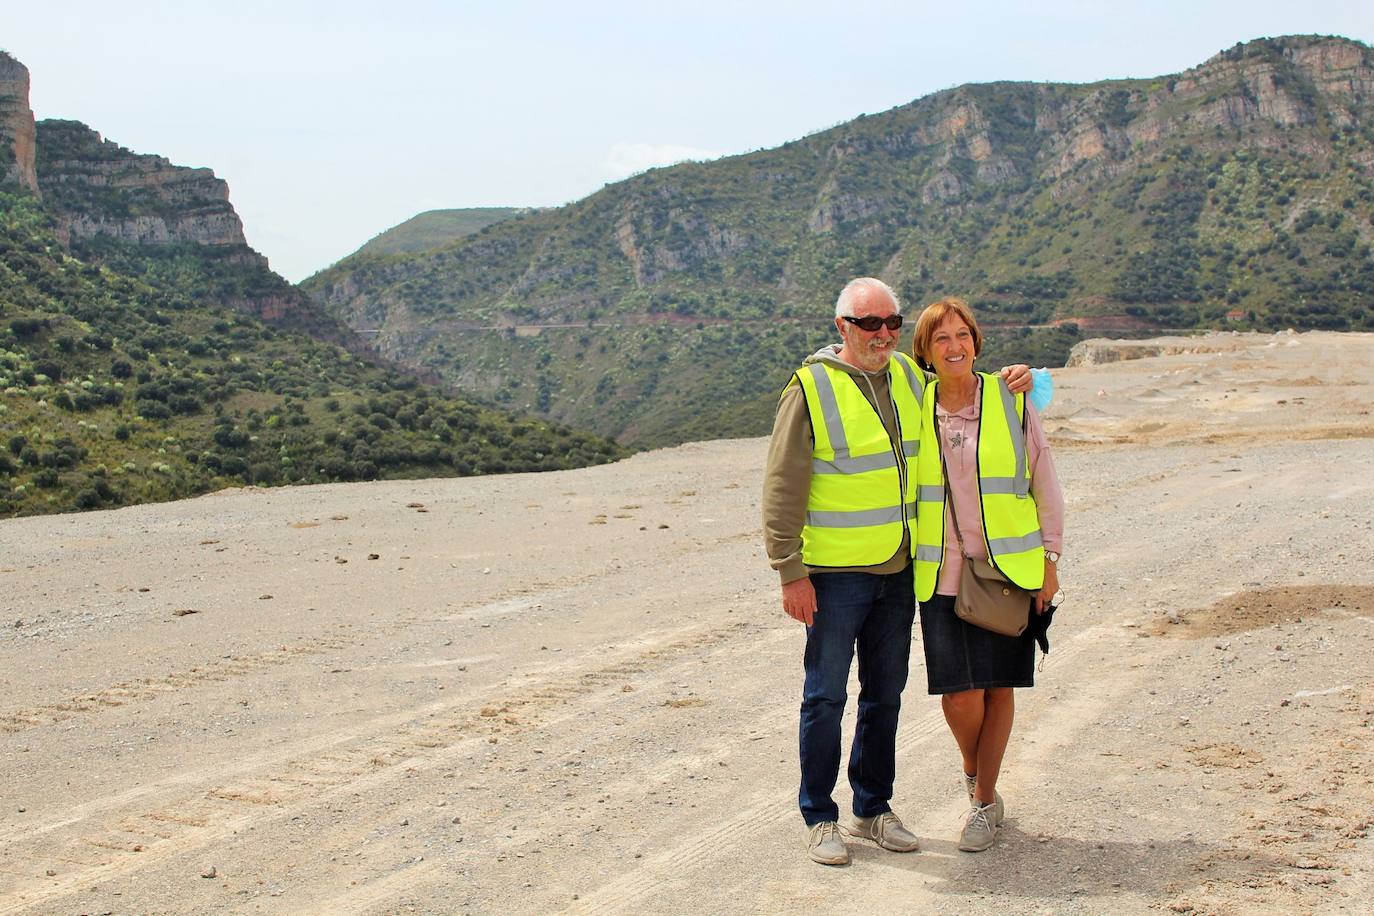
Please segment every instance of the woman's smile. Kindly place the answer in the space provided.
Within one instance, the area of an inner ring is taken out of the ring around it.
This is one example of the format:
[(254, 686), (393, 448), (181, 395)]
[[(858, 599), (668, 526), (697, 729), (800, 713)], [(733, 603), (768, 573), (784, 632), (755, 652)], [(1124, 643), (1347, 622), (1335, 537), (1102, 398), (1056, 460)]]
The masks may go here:
[(971, 364), (972, 356), (968, 349), (959, 342), (955, 342), (949, 346), (949, 350), (940, 356), (940, 360), (948, 369), (955, 370), (961, 369)]

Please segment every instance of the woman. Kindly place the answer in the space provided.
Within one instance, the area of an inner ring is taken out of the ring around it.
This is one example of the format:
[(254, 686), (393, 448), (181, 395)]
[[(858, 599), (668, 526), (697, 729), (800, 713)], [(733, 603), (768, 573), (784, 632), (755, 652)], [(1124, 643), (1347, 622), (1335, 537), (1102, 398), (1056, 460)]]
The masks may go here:
[(984, 338), (966, 302), (948, 297), (927, 307), (916, 323), (912, 355), (937, 377), (926, 385), (917, 471), (919, 488), (916, 575), (929, 693), (941, 695), (944, 714), (962, 755), (965, 788), (970, 804), (958, 847), (971, 853), (991, 847), (1005, 810), (995, 786), (1013, 725), (1014, 688), (1033, 686), (1035, 641), (1029, 629), (1019, 636), (1003, 636), (963, 621), (954, 612), (965, 557), (990, 561), (1003, 574), (1030, 593), (1031, 612), (1042, 614), (1058, 590), (1057, 566), (1062, 538), (1063, 498), (1039, 418), (1023, 395), (1011, 395), (996, 376), (974, 371)]

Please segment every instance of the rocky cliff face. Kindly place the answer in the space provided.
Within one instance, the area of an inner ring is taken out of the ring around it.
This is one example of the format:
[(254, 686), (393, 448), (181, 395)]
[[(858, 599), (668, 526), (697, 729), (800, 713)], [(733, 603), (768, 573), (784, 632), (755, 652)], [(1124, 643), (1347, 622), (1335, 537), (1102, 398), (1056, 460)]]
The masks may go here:
[(157, 155), (140, 155), (102, 138), (98, 133), (80, 122), (53, 120), (36, 122), (29, 103), (30, 78), (26, 66), (0, 51), (0, 184), (14, 184), (46, 197), (45, 207), (58, 219), (58, 235), (66, 243), (103, 236), (138, 245), (168, 245), (180, 243), (244, 248), (240, 261), (266, 266), (266, 260), (248, 248), (240, 219), (229, 202), (229, 187), (208, 169), (180, 167)]
[[(46, 210), (54, 217), (56, 234), (63, 243), (83, 257), (112, 261), (128, 271), (197, 278), (195, 296), (212, 299), (275, 323), (309, 330), (332, 342), (363, 346), (271, 269), (266, 258), (247, 244), (241, 221), (230, 202), (228, 185), (209, 169), (176, 166), (162, 156), (137, 154), (107, 139), (78, 121), (46, 120), (37, 123), (37, 175)], [(155, 261), (180, 258), (178, 270), (155, 267)]]
[(29, 104), (29, 75), (26, 67), (5, 53), (0, 51), (0, 184), (15, 183), (35, 193), (39, 189), (35, 165), (35, 120)]
[(105, 263), (117, 271), (139, 278), (184, 301), (220, 303), (361, 352), (367, 348), (361, 340), (269, 268), (267, 259), (247, 244), (241, 221), (230, 202), (228, 185), (209, 169), (177, 166), (160, 156), (136, 154), (77, 121), (47, 120), (36, 123), (29, 105), (29, 73), (22, 64), (0, 51), (0, 189), (22, 188), (41, 197), (41, 209), (52, 222), (56, 238), (81, 260)]
[(266, 265), (265, 259), (248, 248), (240, 220), (229, 201), (229, 187), (209, 169), (175, 166), (161, 156), (137, 154), (101, 137), (98, 133), (80, 122), (47, 120), (37, 123), (39, 184), (51, 208), (58, 214), (61, 233), (71, 242), (104, 236), (139, 245), (164, 245), (188, 242), (203, 245), (243, 247), (245, 259)]

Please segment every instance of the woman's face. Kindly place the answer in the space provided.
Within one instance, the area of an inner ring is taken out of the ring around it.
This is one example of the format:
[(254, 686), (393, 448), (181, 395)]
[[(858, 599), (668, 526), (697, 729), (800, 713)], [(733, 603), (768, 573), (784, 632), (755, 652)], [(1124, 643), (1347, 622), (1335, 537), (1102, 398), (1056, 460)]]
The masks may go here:
[(956, 312), (950, 312), (937, 326), (930, 340), (928, 357), (938, 377), (944, 379), (966, 375), (972, 372), (975, 355), (974, 337), (970, 328)]

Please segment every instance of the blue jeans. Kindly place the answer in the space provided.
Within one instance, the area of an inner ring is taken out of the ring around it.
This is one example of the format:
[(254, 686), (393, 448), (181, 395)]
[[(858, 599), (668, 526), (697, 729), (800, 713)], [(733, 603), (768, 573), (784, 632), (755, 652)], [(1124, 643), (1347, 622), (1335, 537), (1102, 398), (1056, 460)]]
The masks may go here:
[(838, 777), (841, 741), (841, 721), (847, 697), (849, 671), (857, 649), (860, 690), (855, 731), (847, 772), (853, 792), (853, 814), (866, 818), (889, 811), (895, 775), (895, 742), (901, 695), (907, 679), (915, 606), (911, 565), (901, 572), (887, 575), (854, 572), (814, 573), (811, 577), (817, 596), (817, 610), (812, 626), (808, 627), (804, 661), (805, 677), (800, 717), (801, 811), (807, 825), (838, 820), (838, 807), (831, 797)]

